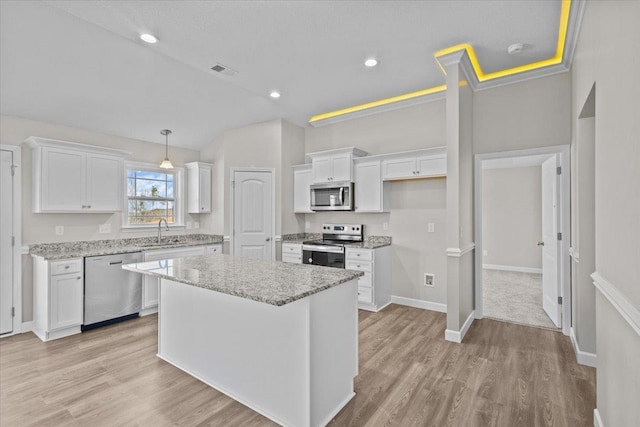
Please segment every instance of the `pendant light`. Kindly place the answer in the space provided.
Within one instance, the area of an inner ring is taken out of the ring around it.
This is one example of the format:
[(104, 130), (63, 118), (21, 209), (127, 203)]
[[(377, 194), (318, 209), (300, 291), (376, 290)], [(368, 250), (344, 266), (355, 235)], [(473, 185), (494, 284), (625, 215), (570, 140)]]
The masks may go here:
[(159, 167), (163, 169), (173, 169), (174, 167), (168, 157), (168, 135), (172, 133), (172, 131), (168, 129), (163, 129), (160, 133), (165, 136), (166, 140), (166, 143), (165, 158), (161, 163)]

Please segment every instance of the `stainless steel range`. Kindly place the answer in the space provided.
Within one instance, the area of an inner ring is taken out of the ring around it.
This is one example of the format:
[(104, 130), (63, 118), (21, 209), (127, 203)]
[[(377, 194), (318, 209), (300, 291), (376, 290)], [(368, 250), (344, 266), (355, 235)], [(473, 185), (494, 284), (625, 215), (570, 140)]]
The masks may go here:
[(304, 241), (302, 246), (303, 254), (303, 263), (308, 264), (340, 268), (345, 268), (345, 245), (351, 243), (362, 242), (364, 237), (364, 225), (360, 224), (323, 224), (322, 229), (322, 240), (318, 240)]

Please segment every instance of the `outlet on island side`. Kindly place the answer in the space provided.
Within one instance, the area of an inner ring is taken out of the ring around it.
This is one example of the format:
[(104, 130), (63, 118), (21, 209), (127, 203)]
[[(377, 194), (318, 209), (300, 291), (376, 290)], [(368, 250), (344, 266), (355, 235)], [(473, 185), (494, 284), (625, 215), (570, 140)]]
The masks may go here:
[(426, 273), (424, 275), (424, 286), (427, 287), (435, 287), (435, 276), (434, 274)]

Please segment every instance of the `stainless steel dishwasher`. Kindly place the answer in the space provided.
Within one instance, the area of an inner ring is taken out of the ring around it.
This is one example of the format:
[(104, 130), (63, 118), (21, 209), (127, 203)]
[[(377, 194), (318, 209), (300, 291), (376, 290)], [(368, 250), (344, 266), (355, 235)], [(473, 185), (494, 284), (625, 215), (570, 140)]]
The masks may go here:
[(121, 269), (123, 264), (139, 262), (143, 260), (142, 252), (90, 257), (85, 257), (84, 314), (83, 330), (91, 329), (138, 316), (141, 307), (142, 275)]

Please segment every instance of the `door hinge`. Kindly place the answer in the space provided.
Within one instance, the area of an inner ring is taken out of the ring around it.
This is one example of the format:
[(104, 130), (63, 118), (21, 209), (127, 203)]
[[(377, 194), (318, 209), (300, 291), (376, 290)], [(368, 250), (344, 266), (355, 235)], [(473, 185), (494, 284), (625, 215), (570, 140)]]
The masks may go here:
[(11, 310), (11, 316), (14, 317), (15, 317), (15, 307), (12, 307)]
[(558, 304), (562, 304), (563, 303), (563, 299), (562, 296), (558, 296)]
[(561, 175), (562, 171), (562, 167), (558, 166), (557, 169), (557, 175)]
[(560, 232), (558, 233), (557, 234), (557, 238), (558, 240), (562, 240), (562, 233)]

